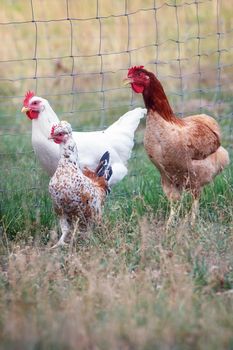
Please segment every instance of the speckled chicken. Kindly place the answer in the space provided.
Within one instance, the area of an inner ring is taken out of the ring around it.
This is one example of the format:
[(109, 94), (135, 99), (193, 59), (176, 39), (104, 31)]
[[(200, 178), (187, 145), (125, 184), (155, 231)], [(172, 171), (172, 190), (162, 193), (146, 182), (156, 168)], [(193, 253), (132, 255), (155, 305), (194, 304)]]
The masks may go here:
[(187, 190), (191, 192), (193, 197), (192, 216), (191, 224), (194, 224), (198, 209), (199, 197), (203, 186), (213, 181), (214, 177), (222, 171), (229, 163), (229, 158), (228, 153), (221, 145), (219, 125), (213, 118), (205, 114), (189, 116), (181, 119), (176, 117), (171, 107), (161, 84), (152, 72), (145, 70), (143, 66), (130, 68), (125, 82), (130, 84), (135, 93), (142, 93), (146, 108), (148, 113), (144, 138), (144, 145), (150, 159), (158, 169), (161, 175), (162, 185), (164, 191), (171, 203), (171, 212), (168, 220), (168, 224), (171, 222), (175, 213), (174, 209), (173, 202), (179, 199), (183, 190)]
[(100, 161), (95, 171), (87, 169), (81, 170), (79, 164), (78, 152), (76, 143), (73, 139), (72, 134), (72, 129), (69, 123), (63, 121), (52, 127), (50, 138), (56, 143), (60, 145), (61, 156), (56, 170), (49, 183), (49, 189), (53, 202), (55, 211), (59, 217), (59, 221), (62, 233), (58, 242), (54, 247), (64, 245), (68, 233), (77, 226), (82, 231), (87, 229), (92, 223), (100, 223), (102, 207), (106, 195), (109, 191), (108, 182), (112, 174), (112, 170), (109, 164), (109, 152), (105, 152)]

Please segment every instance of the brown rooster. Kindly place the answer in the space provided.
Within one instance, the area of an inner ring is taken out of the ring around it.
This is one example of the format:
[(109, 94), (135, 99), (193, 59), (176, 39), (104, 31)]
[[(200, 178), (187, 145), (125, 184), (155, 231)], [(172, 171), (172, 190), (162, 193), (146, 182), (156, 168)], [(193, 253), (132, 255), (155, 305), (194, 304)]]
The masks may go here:
[(180, 199), (182, 191), (186, 190), (191, 192), (193, 199), (191, 221), (192, 225), (195, 221), (198, 210), (199, 199), (202, 187), (207, 184), (229, 164), (229, 159), (228, 152), (221, 146), (220, 139), (220, 131), (218, 123), (210, 116), (203, 114), (186, 117), (182, 119), (177, 118), (173, 112), (163, 88), (159, 81), (152, 72), (145, 70), (143, 66), (131, 67), (128, 72), (128, 78), (124, 80), (126, 84), (130, 84), (134, 92), (138, 93), (142, 93), (145, 105), (148, 111), (144, 141), (145, 148), (150, 159), (160, 172), (163, 190), (171, 203), (171, 211), (168, 221), (168, 225), (172, 222), (175, 211), (173, 203)]

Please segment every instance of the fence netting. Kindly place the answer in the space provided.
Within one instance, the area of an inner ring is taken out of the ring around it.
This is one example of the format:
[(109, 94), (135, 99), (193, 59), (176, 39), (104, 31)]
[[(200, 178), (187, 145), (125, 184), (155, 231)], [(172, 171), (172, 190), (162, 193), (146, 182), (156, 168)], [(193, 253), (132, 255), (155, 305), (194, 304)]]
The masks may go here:
[[(233, 63), (232, 59), (233, 41), (232, 3), (227, 0), (196, 0), (192, 1), (172, 0), (91, 0), (87, 1), (65, 0), (24, 0), (7, 0), (2, 3), (0, 26), (1, 33), (0, 60), (0, 113), (1, 131), (0, 136), (1, 180), (2, 207), (6, 206), (6, 200), (15, 191), (20, 196), (23, 191), (38, 191), (41, 187), (40, 180), (37, 174), (38, 166), (31, 147), (31, 122), (20, 113), (24, 93), (30, 89), (48, 100), (60, 118), (70, 121), (75, 130), (97, 130), (107, 126), (128, 110), (143, 105), (141, 96), (133, 94), (131, 90), (122, 85), (122, 79), (126, 76), (128, 68), (133, 65), (144, 65), (146, 69), (153, 71), (161, 81), (176, 113), (180, 116), (203, 112), (210, 114), (221, 121), (225, 142), (229, 148), (232, 143), (232, 111)], [(18, 188), (21, 177), (26, 177), (25, 186)]]

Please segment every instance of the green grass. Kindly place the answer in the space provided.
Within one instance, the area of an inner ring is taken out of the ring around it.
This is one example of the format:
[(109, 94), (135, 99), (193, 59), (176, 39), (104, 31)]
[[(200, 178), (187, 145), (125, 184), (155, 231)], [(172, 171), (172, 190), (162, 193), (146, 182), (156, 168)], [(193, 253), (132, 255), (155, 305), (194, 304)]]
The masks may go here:
[[(233, 301), (232, 212), (233, 193), (232, 188), (232, 164), (205, 189), (201, 198), (200, 215), (195, 229), (189, 226), (190, 195), (184, 195), (180, 206), (179, 217), (171, 230), (166, 232), (165, 223), (169, 207), (161, 188), (159, 174), (149, 161), (142, 146), (143, 130), (139, 130), (132, 158), (129, 164), (129, 175), (113, 189), (105, 205), (103, 224), (90, 233), (86, 240), (78, 238), (75, 247), (53, 251), (47, 249), (57, 238), (58, 229), (47, 190), (49, 178), (42, 172), (31, 151), (29, 137), (5, 141), (4, 146), (11, 154), (2, 158), (1, 181), (4, 191), (1, 202), (0, 279), (0, 349), (88, 349), (92, 348), (105, 349), (231, 349), (233, 345), (232, 329), (233, 325), (232, 312)], [(27, 153), (16, 156), (16, 150)]]
[[(3, 157), (1, 176), (2, 191), (1, 208), (2, 225), (10, 238), (14, 238), (18, 233), (22, 231), (22, 227), (26, 227), (29, 231), (33, 232), (42, 226), (42, 227), (51, 229), (55, 221), (50, 198), (47, 191), (49, 178), (40, 168), (39, 164), (35, 161), (35, 157), (32, 152), (27, 151), (17, 158), (12, 148), (12, 156)], [(105, 213), (106, 219), (111, 221), (113, 225), (120, 219), (127, 221), (135, 213), (141, 217), (149, 211), (163, 219), (166, 215), (168, 204), (161, 187), (160, 182), (160, 175), (153, 165), (149, 161), (140, 141), (135, 149), (131, 160), (129, 164), (129, 175), (123, 181), (113, 188), (112, 192), (107, 201)], [(232, 211), (231, 204), (233, 199), (232, 182), (232, 164), (224, 172), (224, 173), (216, 178), (214, 184), (211, 184), (204, 189), (201, 199), (201, 219), (216, 222), (220, 219), (225, 222), (230, 222), (232, 218)], [(181, 216), (185, 216), (190, 208), (190, 195), (184, 195), (181, 207)]]
[[(45, 232), (53, 227), (56, 221), (53, 212), (50, 198), (47, 191), (49, 179), (39, 166), (31, 147), (31, 123), (23, 116), (18, 120), (19, 126), (12, 126), (9, 121), (10, 132), (0, 136), (1, 159), (0, 172), (1, 193), (0, 204), (0, 224), (7, 233), (9, 238), (22, 235), (22, 226), (33, 235), (42, 227)], [(168, 204), (161, 187), (159, 173), (149, 161), (142, 145), (145, 121), (143, 120), (137, 133), (136, 144), (129, 165), (129, 175), (122, 182), (115, 186), (106, 204), (106, 218), (111, 221), (113, 225), (117, 222), (119, 216), (126, 221), (136, 212), (141, 217), (150, 210), (160, 219), (164, 219), (167, 213)], [(223, 173), (215, 179), (214, 183), (204, 188), (201, 200), (201, 219), (205, 220), (231, 222), (232, 218), (232, 167), (232, 163)], [(226, 117), (232, 108), (232, 102), (228, 94), (219, 96), (225, 108), (222, 112), (223, 117), (219, 120), (223, 133), (223, 143), (231, 153), (231, 119)], [(96, 120), (92, 121), (79, 118), (78, 123), (78, 129), (93, 129), (97, 128)], [(190, 196), (185, 195), (182, 201), (181, 216), (185, 216), (190, 208)], [(117, 117), (125, 112), (121, 107), (118, 112), (112, 110), (108, 115), (109, 124), (113, 122)], [(20, 126), (24, 129), (24, 134), (17, 134), (15, 129)], [(72, 116), (72, 124), (77, 125), (76, 116)]]

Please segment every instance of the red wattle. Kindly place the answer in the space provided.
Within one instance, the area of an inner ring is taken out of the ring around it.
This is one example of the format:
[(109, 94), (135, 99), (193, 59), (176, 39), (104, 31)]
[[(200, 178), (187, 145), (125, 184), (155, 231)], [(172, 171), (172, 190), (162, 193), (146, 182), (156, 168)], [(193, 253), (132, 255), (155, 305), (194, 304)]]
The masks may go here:
[(58, 144), (62, 143), (62, 140), (58, 139), (53, 139), (56, 144)]
[(28, 118), (32, 120), (33, 119), (37, 119), (39, 115), (39, 111), (28, 110), (30, 111), (26, 112), (26, 113), (28, 117)]
[(140, 85), (135, 84), (137, 83), (133, 83), (131, 84), (133, 91), (134, 89), (134, 92), (138, 93), (142, 93), (144, 89), (144, 86)]
[(58, 136), (60, 135), (56, 135), (53, 139), (56, 144), (59, 144), (63, 142), (64, 136), (65, 135)]

